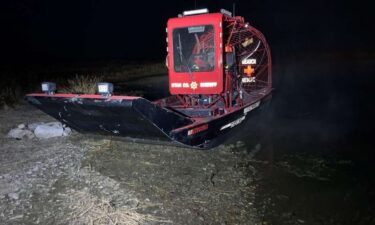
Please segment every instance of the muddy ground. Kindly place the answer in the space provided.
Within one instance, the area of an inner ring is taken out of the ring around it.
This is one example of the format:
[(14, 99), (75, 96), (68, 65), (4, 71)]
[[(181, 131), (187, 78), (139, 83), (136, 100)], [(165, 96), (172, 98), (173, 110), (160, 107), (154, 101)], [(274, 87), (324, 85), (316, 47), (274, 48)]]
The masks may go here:
[(142, 224), (229, 224), (260, 223), (262, 212), (258, 212), (255, 206), (255, 176), (248, 176), (240, 165), (244, 160), (251, 159), (252, 155), (243, 155), (238, 149), (244, 146), (241, 142), (222, 146), (210, 151), (201, 151), (182, 148), (133, 143), (96, 138), (74, 133), (69, 137), (55, 138), (44, 140), (33, 139), (16, 140), (5, 137), (8, 130), (20, 123), (43, 122), (54, 120), (29, 105), (22, 105), (1, 113), (1, 155), (0, 200), (1, 224), (84, 224), (90, 220), (89, 210), (84, 212), (85, 198), (104, 199), (110, 201), (115, 212), (124, 209), (137, 213)]
[(0, 167), (0, 224), (175, 224), (375, 224), (372, 209), (367, 202), (368, 186), (354, 185), (357, 181), (348, 173), (354, 166), (352, 161), (317, 157), (310, 154), (284, 154), (281, 158), (270, 156), (270, 145), (262, 143), (262, 139), (248, 139), (244, 142), (234, 138), (214, 149), (207, 151), (186, 149), (178, 147), (133, 143), (84, 135), (73, 132), (72, 136), (44, 140), (32, 139), (17, 140), (6, 138), (6, 133), (13, 127), (21, 123), (42, 122), (54, 121), (49, 117), (25, 103), (13, 109), (2, 111), (0, 115), (1, 130)]

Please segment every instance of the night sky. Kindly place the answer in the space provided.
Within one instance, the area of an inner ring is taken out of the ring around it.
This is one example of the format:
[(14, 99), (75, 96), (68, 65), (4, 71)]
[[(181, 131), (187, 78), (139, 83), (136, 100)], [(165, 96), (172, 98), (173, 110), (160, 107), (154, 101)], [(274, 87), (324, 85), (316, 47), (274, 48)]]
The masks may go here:
[(96, 60), (127, 59), (163, 59), (165, 55), (165, 27), (168, 18), (173, 17), (185, 10), (207, 7), (212, 12), (217, 12), (221, 7), (232, 11), (232, 3), (236, 2), (236, 14), (242, 16), (254, 26), (264, 33), (269, 42), (274, 54), (279, 56), (291, 52), (308, 52), (312, 53), (337, 52), (372, 53), (375, 49), (375, 32), (373, 26), (374, 18), (371, 5), (361, 1), (341, 1), (337, 0), (327, 1), (322, 0), (310, 1), (281, 1), (259, 0), (250, 1), (240, 0), (233, 1), (185, 0), (167, 2), (163, 1), (111, 1), (89, 0), (72, 1), (26, 0), (0, 2), (1, 31), (0, 54), (1, 64), (66, 61), (70, 62)]

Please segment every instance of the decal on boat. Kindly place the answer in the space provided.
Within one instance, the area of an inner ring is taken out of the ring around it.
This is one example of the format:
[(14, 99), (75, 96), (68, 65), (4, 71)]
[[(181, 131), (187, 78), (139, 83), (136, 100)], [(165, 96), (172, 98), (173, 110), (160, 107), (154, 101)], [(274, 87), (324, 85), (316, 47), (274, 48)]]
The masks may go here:
[(188, 130), (188, 136), (189, 136), (199, 133), (208, 129), (208, 124), (203, 124), (205, 125), (199, 126), (198, 127)]
[(171, 83), (171, 87), (174, 88), (190, 88), (190, 87), (189, 83), (185, 82), (183, 83)]
[(256, 63), (256, 59), (252, 58), (250, 59), (243, 59), (241, 63), (244, 65), (255, 65)]
[(244, 121), (245, 119), (245, 115), (237, 119), (232, 122), (225, 125), (220, 128), (220, 130), (223, 130), (228, 128), (232, 128), (238, 125)]
[(171, 83), (171, 87), (174, 88), (181, 88), (182, 86), (182, 84), (180, 83)]
[(198, 87), (197, 82), (193, 81), (194, 82), (191, 82), (190, 86), (193, 90), (197, 89), (197, 85)]
[(259, 107), (260, 103), (260, 101), (257, 102), (249, 106), (244, 109), (244, 113), (245, 115), (249, 112), (253, 110), (258, 107)]
[(200, 85), (201, 88), (206, 87), (210, 88), (211, 87), (216, 87), (217, 86), (217, 82), (201, 82)]
[[(171, 87), (174, 88), (189, 88), (196, 89), (198, 86), (197, 82), (194, 81), (190, 84), (186, 82), (182, 83), (177, 83), (175, 82), (171, 83)], [(217, 82), (200, 82), (199, 85), (199, 87), (204, 88), (212, 88), (217, 87)]]
[(242, 79), (242, 83), (255, 83), (255, 77), (245, 77), (243, 78)]

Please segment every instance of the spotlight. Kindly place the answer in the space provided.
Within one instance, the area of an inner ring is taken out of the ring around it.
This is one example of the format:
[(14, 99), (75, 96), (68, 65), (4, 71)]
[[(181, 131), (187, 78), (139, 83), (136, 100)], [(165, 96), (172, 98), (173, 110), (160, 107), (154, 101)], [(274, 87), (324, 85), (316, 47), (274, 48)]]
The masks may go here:
[(113, 93), (113, 84), (111, 83), (101, 82), (103, 83), (97, 83), (97, 92), (103, 96), (111, 96)]
[(49, 95), (53, 95), (56, 91), (56, 84), (52, 82), (44, 82), (42, 83), (41, 84), (41, 88), (44, 93)]

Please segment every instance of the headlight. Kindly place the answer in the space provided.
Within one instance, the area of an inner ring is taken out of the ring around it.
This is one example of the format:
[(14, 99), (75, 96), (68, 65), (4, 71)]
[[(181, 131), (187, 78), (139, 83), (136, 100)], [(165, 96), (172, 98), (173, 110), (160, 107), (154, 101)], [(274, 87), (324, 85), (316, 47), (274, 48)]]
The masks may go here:
[(41, 88), (43, 92), (49, 95), (53, 95), (56, 91), (56, 84), (52, 82), (44, 82), (41, 84)]
[(102, 95), (105, 96), (111, 96), (113, 93), (113, 84), (111, 83), (97, 83), (97, 92)]
[(188, 16), (192, 15), (201, 14), (209, 13), (208, 9), (206, 8), (202, 9), (198, 9), (194, 10), (186, 11), (183, 12), (183, 16)]

